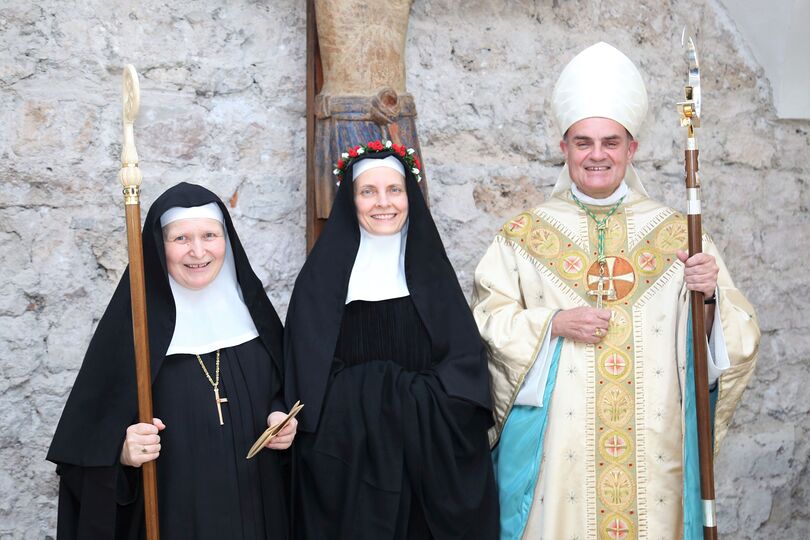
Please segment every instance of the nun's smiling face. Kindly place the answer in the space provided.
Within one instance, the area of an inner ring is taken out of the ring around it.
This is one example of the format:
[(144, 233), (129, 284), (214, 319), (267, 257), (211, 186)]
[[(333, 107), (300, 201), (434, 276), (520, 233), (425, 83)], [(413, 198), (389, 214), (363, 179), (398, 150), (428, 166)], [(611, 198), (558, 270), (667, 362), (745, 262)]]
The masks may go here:
[(165, 251), (168, 273), (177, 283), (189, 289), (196, 290), (204, 288), (214, 280), (220, 271), (225, 260), (226, 243), (223, 226), (218, 220), (206, 218), (179, 219), (166, 225), (163, 229)]
[(367, 232), (377, 235), (391, 235), (399, 232), (403, 227), (408, 215), (408, 202), (404, 177), (397, 171), (387, 167), (377, 167), (361, 173), (354, 181), (354, 200), (357, 211), (358, 222)]

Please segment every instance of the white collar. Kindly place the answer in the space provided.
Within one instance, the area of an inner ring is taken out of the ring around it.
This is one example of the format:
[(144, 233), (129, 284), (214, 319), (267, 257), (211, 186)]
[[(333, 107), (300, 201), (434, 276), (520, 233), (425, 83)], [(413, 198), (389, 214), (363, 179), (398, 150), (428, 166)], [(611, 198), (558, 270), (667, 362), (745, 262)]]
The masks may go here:
[(627, 185), (623, 180), (621, 183), (612, 194), (605, 198), (601, 199), (594, 198), (587, 195), (580, 191), (576, 185), (572, 183), (571, 188), (572, 194), (584, 204), (599, 206), (608, 206), (617, 203), (621, 198), (626, 196), (629, 190)]
[(166, 354), (200, 354), (241, 344), (255, 338), (259, 335), (252, 318), (244, 302), (242, 291), (238, 283), (231, 245), (226, 233), (226, 251), (225, 260), (217, 277), (203, 289), (193, 290), (182, 286), (169, 275), (169, 280), (176, 308), (175, 327), (171, 342)]
[(378, 301), (409, 296), (409, 292), (405, 276), (404, 263), (408, 224), (406, 221), (401, 232), (390, 235), (373, 235), (360, 226), (360, 243), (350, 277), (345, 304), (349, 303), (355, 300)]

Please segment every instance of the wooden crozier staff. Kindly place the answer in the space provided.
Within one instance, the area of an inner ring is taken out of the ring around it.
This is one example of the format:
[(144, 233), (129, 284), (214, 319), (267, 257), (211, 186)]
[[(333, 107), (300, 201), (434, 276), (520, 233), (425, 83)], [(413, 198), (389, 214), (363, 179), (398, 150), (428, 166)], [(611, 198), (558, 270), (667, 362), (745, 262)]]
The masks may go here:
[[(134, 141), (134, 122), (139, 110), (140, 98), (138, 75), (133, 65), (127, 64), (123, 71), (123, 144), (121, 156), (122, 166), (118, 175), (123, 188), (127, 232), (134, 345), (138, 399), (138, 410), (139, 422), (151, 424), (153, 420), (150, 361), (147, 320), (139, 196), (142, 174), (138, 166), (138, 156)], [(159, 540), (156, 469), (155, 460), (142, 464), (145, 520), (147, 540)]]
[[(695, 398), (700, 472), (700, 489), (702, 502), (704, 539), (717, 540), (717, 536), (713, 460), (713, 446), (708, 377), (706, 336), (704, 313), (704, 294), (699, 291), (690, 291)], [(688, 65), (688, 80), (685, 90), (686, 101), (677, 104), (682, 126), (687, 128), (687, 135), (685, 155), (685, 177), (687, 196), (687, 216), (689, 257), (702, 252), (702, 238), (700, 184), (698, 173), (698, 149), (694, 129), (700, 126), (701, 103), (699, 66), (697, 52), (693, 39), (687, 36), (685, 28), (681, 42), (685, 42)]]

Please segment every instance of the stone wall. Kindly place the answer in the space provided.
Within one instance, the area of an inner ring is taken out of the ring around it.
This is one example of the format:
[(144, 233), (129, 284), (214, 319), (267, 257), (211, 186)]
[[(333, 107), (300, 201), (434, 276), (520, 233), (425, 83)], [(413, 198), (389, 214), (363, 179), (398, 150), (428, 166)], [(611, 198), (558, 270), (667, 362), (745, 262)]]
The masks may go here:
[[(123, 63), (133, 62), (141, 74), (142, 108), (135, 132), (144, 176), (145, 207), (168, 186), (183, 180), (206, 184), (233, 205), (232, 213), (250, 258), (283, 317), (296, 272), (304, 260), (304, 108), (305, 2), (292, 0), (137, 2), (7, 0), (0, 5), (0, 405), (4, 421), (0, 442), (0, 538), (46, 538), (55, 532), (57, 479), (44, 454), (92, 332), (127, 262), (120, 193), (116, 179), (120, 146), (120, 73)], [(602, 39), (625, 51), (640, 66), (650, 93), (651, 110), (641, 136), (636, 163), (651, 195), (682, 209), (681, 136), (673, 103), (680, 98), (685, 70), (679, 39), (684, 22), (697, 29), (703, 70), (705, 126), (700, 130), (706, 227), (725, 254), (733, 276), (758, 309), (763, 331), (760, 363), (717, 462), (720, 531), (725, 538), (804, 539), (810, 537), (810, 419), (806, 387), (810, 381), (810, 305), (798, 291), (808, 283), (799, 264), (809, 253), (810, 122), (776, 120), (769, 85), (717, 0), (509, 0), (416, 0), (412, 10), (407, 52), (408, 86), (418, 102), (418, 123), (435, 216), (464, 287), (469, 291), (473, 269), (503, 219), (544, 199), (562, 162), (550, 113), (550, 91), (563, 65), (580, 49)]]

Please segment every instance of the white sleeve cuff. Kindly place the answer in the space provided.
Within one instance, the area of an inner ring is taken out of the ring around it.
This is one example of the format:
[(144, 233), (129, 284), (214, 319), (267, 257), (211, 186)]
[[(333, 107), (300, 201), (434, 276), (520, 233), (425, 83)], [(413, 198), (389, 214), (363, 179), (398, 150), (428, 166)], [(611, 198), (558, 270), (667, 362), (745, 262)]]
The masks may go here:
[(722, 324), (719, 306), (719, 291), (716, 291), (715, 296), (717, 300), (712, 328), (708, 342), (707, 354), (708, 380), (710, 386), (715, 384), (723, 372), (728, 369), (731, 365), (726, 345)]
[(556, 348), (558, 338), (551, 339), (551, 324), (549, 327), (543, 339), (543, 343), (532, 366), (526, 376), (515, 400), (515, 405), (521, 405), (538, 407), (542, 407), (545, 389), (549, 374), (553, 353)]

